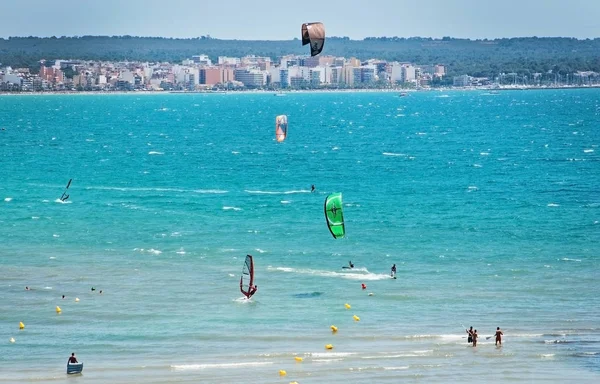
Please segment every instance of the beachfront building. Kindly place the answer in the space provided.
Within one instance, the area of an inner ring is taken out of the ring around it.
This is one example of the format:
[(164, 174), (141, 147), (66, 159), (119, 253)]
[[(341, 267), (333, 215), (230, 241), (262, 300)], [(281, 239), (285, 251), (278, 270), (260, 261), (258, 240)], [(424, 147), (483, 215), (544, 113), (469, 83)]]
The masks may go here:
[(463, 75), (459, 76), (455, 76), (453, 79), (453, 85), (457, 87), (465, 87), (470, 86), (471, 82), (471, 76), (466, 75)]
[(234, 76), (235, 80), (241, 82), (245, 86), (251, 88), (257, 88), (261, 87), (265, 85), (267, 81), (267, 72), (254, 68), (239, 68), (234, 71)]

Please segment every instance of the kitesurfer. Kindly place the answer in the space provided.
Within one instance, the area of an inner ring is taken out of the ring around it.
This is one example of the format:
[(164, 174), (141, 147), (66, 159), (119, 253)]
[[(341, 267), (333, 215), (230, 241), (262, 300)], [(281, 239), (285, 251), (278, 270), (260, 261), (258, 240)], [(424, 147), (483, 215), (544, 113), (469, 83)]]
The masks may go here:
[(393, 266), (391, 268), (391, 277), (395, 277), (396, 273), (396, 266), (394, 263)]
[(71, 353), (73, 354), (69, 357), (68, 362), (70, 364), (77, 364), (78, 362), (76, 356), (75, 358), (75, 353)]
[(258, 288), (257, 285), (254, 285), (250, 290), (248, 294), (248, 299), (250, 299), (256, 292)]
[(466, 333), (468, 334), (468, 343), (472, 343), (473, 341), (473, 328), (472, 325), (467, 331), (466, 329)]
[(349, 262), (349, 266), (350, 268), (354, 268), (354, 264), (350, 261)]
[(95, 291), (96, 290), (93, 286), (91, 289), (91, 291)]
[(315, 184), (311, 185), (311, 193), (315, 191), (315, 185), (313, 185)]
[(502, 345), (502, 337), (503, 333), (498, 326), (497, 329), (495, 333), (495, 344), (497, 347), (498, 343), (500, 345)]

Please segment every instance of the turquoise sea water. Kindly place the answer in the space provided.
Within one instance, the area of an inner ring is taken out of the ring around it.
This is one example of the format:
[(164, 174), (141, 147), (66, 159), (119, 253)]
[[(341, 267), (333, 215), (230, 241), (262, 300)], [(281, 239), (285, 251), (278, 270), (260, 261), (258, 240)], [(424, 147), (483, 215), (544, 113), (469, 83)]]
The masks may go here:
[[(123, 383), (245, 383), (482, 382), (598, 382), (600, 378), (600, 90), (549, 90), (545, 91), (467, 92), (422, 92), (400, 97), (395, 93), (297, 93), (278, 98), (270, 94), (205, 94), (0, 96), (0, 301), (0, 383), (34, 382)], [(331, 192), (343, 192), (347, 237), (335, 240), (326, 229), (322, 202)], [(240, 299), (239, 278), (245, 254), (255, 255), (257, 294), (250, 302)], [(289, 130), (285, 143), (275, 142), (275, 115), (288, 114)], [(82, 377), (66, 377), (66, 360), (73, 351), (85, 365)], [(463, 325), (476, 327), (481, 338), (476, 349), (467, 345)], [(490, 337), (499, 325), (505, 333), (504, 345), (497, 349)], [(73, 179), (66, 204), (58, 201), (69, 179)], [(398, 279), (388, 278), (392, 263), (398, 265)], [(355, 270), (340, 268), (352, 260)]]

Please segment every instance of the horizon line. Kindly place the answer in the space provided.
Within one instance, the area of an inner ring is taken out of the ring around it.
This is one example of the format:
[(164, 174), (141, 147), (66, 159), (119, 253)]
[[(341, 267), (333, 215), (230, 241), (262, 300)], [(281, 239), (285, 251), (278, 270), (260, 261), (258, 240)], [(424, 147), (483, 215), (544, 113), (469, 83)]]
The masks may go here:
[[(120, 38), (125, 37), (136, 38), (159, 39), (182, 40), (194, 40), (198, 39), (205, 40), (236, 41), (271, 41), (275, 42), (296, 41), (301, 39), (297, 37), (286, 39), (249, 39), (227, 38), (222, 38), (210, 36), (210, 34), (197, 36), (187, 37), (159, 36), (139, 35), (96, 35), (84, 34), (86, 35), (36, 36), (31, 35), (27, 36), (4, 36), (0, 37), (2, 40), (34, 38), (43, 39), (64, 39), (89, 37)], [(529, 36), (495, 37), (494, 38), (484, 37), (472, 38), (474, 37), (461, 37), (445, 36), (441, 37), (423, 36), (411, 36), (407, 37), (401, 36), (369, 36), (359, 39), (346, 36), (330, 36), (326, 39), (346, 39), (352, 41), (364, 41), (367, 39), (378, 39), (383, 38), (394, 39), (394, 38), (407, 40), (416, 39), (437, 40), (442, 41), (445, 39), (475, 41), (489, 41), (519, 39), (566, 39), (582, 41), (589, 40), (595, 40), (600, 39), (600, 36), (596, 37), (551, 36), (541, 36), (533, 35)]]

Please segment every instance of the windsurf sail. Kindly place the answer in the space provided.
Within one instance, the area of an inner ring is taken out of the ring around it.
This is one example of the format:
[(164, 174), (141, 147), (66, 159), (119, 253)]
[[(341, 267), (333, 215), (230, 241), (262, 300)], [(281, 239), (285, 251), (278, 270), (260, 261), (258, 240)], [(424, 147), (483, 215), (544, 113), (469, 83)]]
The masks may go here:
[(73, 179), (70, 179), (63, 193), (60, 198), (61, 201), (65, 201), (69, 198), (69, 194), (68, 196), (67, 192), (71, 184), (72, 180)]
[(325, 29), (324, 24), (320, 22), (302, 23), (302, 45), (310, 44), (311, 50), (311, 56), (315, 56), (322, 52), (325, 40)]
[(325, 198), (324, 208), (326, 220), (328, 227), (333, 237), (337, 239), (345, 236), (345, 228), (343, 216), (342, 205), (342, 193), (335, 193), (328, 195), (326, 199)]
[(286, 139), (287, 135), (288, 123), (287, 116), (285, 115), (280, 115), (276, 117), (276, 139), (278, 142), (282, 142)]
[(253, 258), (251, 255), (247, 255), (243, 266), (242, 273), (240, 280), (240, 290), (242, 294), (243, 294), (248, 298), (252, 295), (250, 293), (254, 285), (254, 269)]

